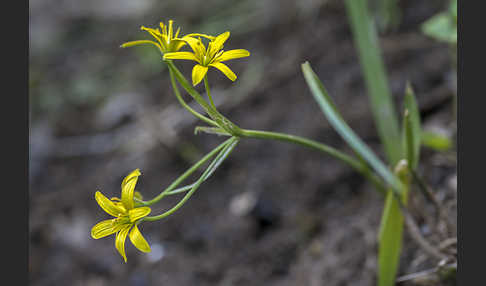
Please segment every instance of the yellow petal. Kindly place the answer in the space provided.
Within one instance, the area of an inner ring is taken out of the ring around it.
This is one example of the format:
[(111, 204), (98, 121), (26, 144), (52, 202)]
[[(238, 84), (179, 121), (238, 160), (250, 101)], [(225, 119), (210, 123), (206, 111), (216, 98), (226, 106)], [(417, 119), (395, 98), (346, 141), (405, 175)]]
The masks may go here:
[(129, 234), (129, 237), (133, 245), (138, 249), (143, 252), (150, 252), (151, 250), (149, 245), (142, 235), (137, 226), (136, 224), (132, 229)]
[(193, 86), (195, 86), (202, 81), (202, 80), (206, 74), (208, 69), (208, 67), (206, 67), (202, 66), (198, 64), (194, 66), (192, 72), (192, 80)]
[(93, 226), (91, 230), (91, 234), (92, 238), (97, 239), (110, 235), (116, 232), (117, 230), (114, 226), (114, 219), (109, 219), (111, 220), (105, 220), (100, 222), (94, 226)]
[(158, 29), (153, 29), (142, 26), (141, 29), (146, 31), (152, 35), (159, 43), (161, 47), (162, 50), (165, 51), (167, 50), (166, 41), (163, 41), (162, 36), (163, 36)]
[(206, 38), (210, 40), (214, 40), (216, 37), (205, 34), (197, 33), (190, 33), (192, 34), (188, 34), (184, 37), (194, 37), (192, 38), (202, 37)]
[(227, 66), (225, 64), (221, 63), (217, 62), (219, 63), (213, 63), (209, 65), (218, 69), (230, 79), (230, 80), (235, 81), (237, 77), (233, 71)]
[(236, 50), (231, 50), (223, 52), (220, 56), (215, 59), (215, 62), (220, 62), (244, 57), (248, 57), (250, 54), (247, 50), (241, 49), (234, 49)]
[(125, 213), (125, 209), (118, 206), (113, 202), (109, 200), (106, 196), (104, 196), (101, 192), (97, 191), (95, 194), (95, 198), (97, 202), (104, 211), (111, 215), (115, 217), (117, 217), (121, 216), (121, 214)]
[(162, 50), (160, 45), (157, 43), (153, 41), (149, 40), (137, 40), (135, 41), (131, 41), (123, 43), (120, 47), (125, 48), (140, 45), (146, 44), (150, 44), (154, 45), (161, 50)]
[(116, 248), (120, 254), (123, 258), (126, 264), (127, 260), (125, 250), (125, 244), (126, 238), (129, 232), (131, 225), (127, 225), (126, 227), (121, 230), (116, 234), (115, 245)]
[(200, 39), (199, 38), (197, 39), (190, 37), (185, 36), (185, 37), (181, 38), (186, 42), (187, 42), (193, 51), (197, 59), (202, 59), (203, 57), (206, 53), (206, 49), (204, 45)]
[(160, 36), (161, 34), (158, 28), (156, 29), (150, 28), (144, 27), (146, 26), (141, 26), (141, 30), (147, 31), (148, 32), (156, 36), (153, 37)]
[(194, 54), (195, 53), (187, 52), (172, 52), (164, 54), (163, 59), (175, 59), (190, 60), (197, 61), (197, 59)]
[(230, 32), (228, 31), (217, 36), (211, 43), (211, 51), (209, 51), (210, 56), (214, 56), (218, 51), (222, 49), (223, 45), (230, 35)]
[(128, 182), (129, 181), (135, 178), (136, 178), (141, 175), (140, 169), (137, 168), (130, 173), (123, 179), (121, 187), (124, 188), (124, 187)]
[(138, 178), (141, 174), (139, 169), (135, 169), (135, 170), (130, 173), (130, 174), (126, 176), (122, 182), (121, 189), (122, 189), (121, 194), (121, 200), (126, 209), (129, 210), (133, 208), (134, 204), (133, 199), (135, 186), (138, 180)]
[(168, 31), (168, 38), (170, 41), (173, 37), (173, 20), (169, 20)]
[(162, 32), (162, 34), (167, 36), (167, 25), (163, 26), (161, 26)]
[(186, 42), (182, 40), (178, 39), (172, 39), (169, 45), (168, 46), (167, 52), (176, 52), (181, 49), (185, 44), (186, 46)]
[(141, 218), (145, 217), (146, 216), (151, 212), (151, 208), (149, 207), (139, 207), (129, 210), (128, 212), (130, 220), (132, 223), (136, 221)]

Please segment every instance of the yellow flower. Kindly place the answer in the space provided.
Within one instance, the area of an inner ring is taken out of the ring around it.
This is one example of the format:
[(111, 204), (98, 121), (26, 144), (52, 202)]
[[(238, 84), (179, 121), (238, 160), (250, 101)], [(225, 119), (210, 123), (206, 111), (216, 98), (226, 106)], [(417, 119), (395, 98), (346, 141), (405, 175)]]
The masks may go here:
[(95, 199), (103, 210), (115, 218), (102, 221), (91, 228), (91, 236), (95, 239), (97, 239), (116, 233), (115, 246), (118, 251), (123, 258), (126, 263), (127, 261), (125, 250), (125, 243), (127, 235), (134, 246), (142, 252), (150, 252), (151, 250), (149, 245), (142, 235), (137, 225), (140, 219), (148, 215), (152, 210), (148, 207), (134, 207), (134, 191), (138, 178), (141, 174), (138, 168), (123, 179), (121, 186), (121, 199), (115, 198), (109, 199), (98, 191), (95, 194)]
[(192, 71), (192, 82), (194, 86), (201, 82), (207, 72), (209, 67), (214, 67), (218, 69), (230, 79), (234, 82), (237, 78), (235, 74), (229, 67), (221, 62), (238, 58), (246, 57), (250, 55), (249, 51), (242, 49), (238, 49), (226, 51), (222, 51), (223, 45), (230, 35), (230, 32), (224, 32), (209, 42), (207, 49), (205, 47), (200, 38), (196, 39), (192, 37), (184, 38), (184, 41), (188, 43), (194, 52), (172, 52), (164, 54), (163, 59), (175, 59), (192, 60), (197, 62)]
[(193, 36), (200, 36), (205, 37), (209, 39), (214, 39), (214, 37), (203, 34), (190, 34), (183, 37), (179, 37), (180, 27), (179, 27), (174, 34), (173, 27), (173, 20), (169, 20), (169, 24), (165, 25), (160, 21), (160, 30), (157, 28), (147, 28), (142, 25), (141, 29), (151, 34), (157, 41), (157, 42), (149, 40), (140, 40), (127, 42), (121, 45), (122, 48), (134, 46), (142, 44), (150, 44), (154, 45), (159, 48), (162, 53), (179, 51), (186, 43), (184, 40), (185, 38)]

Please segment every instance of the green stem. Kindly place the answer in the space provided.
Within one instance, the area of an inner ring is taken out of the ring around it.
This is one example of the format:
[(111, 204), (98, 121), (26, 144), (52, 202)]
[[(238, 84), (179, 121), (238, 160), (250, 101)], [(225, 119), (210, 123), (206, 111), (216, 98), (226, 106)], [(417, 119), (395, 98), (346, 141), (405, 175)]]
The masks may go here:
[[(208, 168), (209, 169), (208, 173), (204, 176), (202, 176), (202, 180), (204, 181), (208, 178), (210, 177), (223, 161), (223, 160), (220, 159), (219, 161), (215, 160), (215, 163), (210, 165)], [(177, 194), (182, 193), (191, 189), (197, 184), (197, 181), (193, 183), (177, 189), (167, 192), (167, 195), (173, 195)], [(224, 157), (224, 153), (228, 153), (232, 151), (238, 142), (240, 140), (235, 138), (237, 137), (232, 137), (236, 139), (235, 140), (227, 145), (226, 145), (225, 149), (222, 152)]]
[(142, 206), (149, 206), (154, 204), (158, 202), (170, 192), (174, 189), (183, 181), (195, 171), (201, 167), (201, 166), (215, 155), (235, 139), (232, 137), (223, 142), (195, 164), (184, 173), (180, 176), (168, 187), (164, 190), (157, 196), (151, 200), (138, 203)]
[(216, 110), (216, 109), (215, 105), (211, 96), (210, 89), (208, 81), (207, 73), (204, 77), (204, 83), (207, 95), (209, 99), (210, 103), (212, 107), (212, 108)]
[(211, 107), (202, 97), (192, 86), (177, 68), (173, 63), (172, 61), (166, 60), (166, 62), (169, 68), (173, 73), (173, 74), (178, 81), (184, 89), (188, 92), (190, 96), (194, 98), (197, 102), (199, 104), (204, 108), (209, 115), (215, 121), (218, 116), (218, 112)]
[(298, 136), (275, 132), (242, 129), (240, 136), (250, 138), (263, 139), (276, 140), (295, 144), (313, 149), (332, 156), (346, 163), (363, 175), (372, 182), (379, 192), (385, 195), (386, 191), (382, 181), (375, 175), (371, 171), (367, 165), (361, 161), (359, 161), (344, 153), (334, 148), (316, 141)]
[(236, 136), (240, 133), (240, 128), (225, 117), (203, 99), (202, 97), (187, 80), (172, 62), (173, 61), (166, 61), (169, 68), (173, 73), (175, 77), (181, 86), (203, 107), (211, 118), (222, 128), (230, 134)]
[(201, 120), (209, 124), (214, 126), (218, 126), (218, 124), (214, 121), (210, 119), (199, 113), (190, 107), (183, 99), (177, 86), (173, 72), (171, 69), (169, 69), (171, 82), (174, 93), (180, 104), (192, 114)]
[(212, 173), (224, 160), (229, 154), (233, 149), (238, 141), (238, 137), (233, 137), (227, 140), (231, 143), (225, 145), (223, 151), (222, 149), (210, 165), (204, 172), (188, 193), (173, 207), (169, 210), (159, 215), (155, 216), (149, 216), (142, 219), (145, 221), (156, 221), (164, 218), (170, 215), (176, 211), (185, 204), (192, 195), (199, 187)]

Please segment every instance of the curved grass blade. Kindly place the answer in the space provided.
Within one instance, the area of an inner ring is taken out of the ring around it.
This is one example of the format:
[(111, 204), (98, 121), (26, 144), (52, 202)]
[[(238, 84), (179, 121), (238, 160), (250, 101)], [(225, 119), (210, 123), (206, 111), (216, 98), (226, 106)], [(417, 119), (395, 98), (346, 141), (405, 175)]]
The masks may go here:
[(313, 71), (308, 62), (305, 62), (302, 66), (304, 76), (312, 94), (326, 117), (330, 123), (341, 136), (350, 146), (353, 150), (363, 158), (389, 185), (391, 185), (393, 190), (401, 194), (403, 188), (402, 184), (395, 176), (378, 158), (374, 153), (354, 132), (343, 119), (328, 94), (327, 91), (317, 76)]

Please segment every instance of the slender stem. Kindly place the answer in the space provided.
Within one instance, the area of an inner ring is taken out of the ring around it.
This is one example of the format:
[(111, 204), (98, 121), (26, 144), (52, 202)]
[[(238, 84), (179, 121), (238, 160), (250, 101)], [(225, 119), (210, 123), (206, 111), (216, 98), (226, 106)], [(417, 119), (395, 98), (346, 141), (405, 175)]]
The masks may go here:
[(223, 129), (219, 127), (212, 127), (200, 126), (196, 126), (193, 133), (197, 135), (200, 132), (222, 136), (231, 136), (231, 134), (230, 134)]
[(139, 203), (144, 206), (149, 206), (154, 204), (160, 201), (164, 197), (171, 191), (176, 188), (179, 184), (210, 159), (220, 151), (234, 140), (232, 136), (232, 138), (228, 139), (222, 143), (214, 149), (190, 168), (184, 173), (180, 176), (168, 187), (164, 190), (157, 196), (151, 200)]
[(181, 85), (189, 94), (192, 97), (203, 107), (210, 116), (214, 119), (218, 117), (218, 115), (217, 111), (212, 108), (192, 86), (177, 68), (173, 63), (172, 61), (166, 61), (167, 65)]
[(205, 101), (202, 97), (187, 80), (183, 75), (171, 61), (166, 61), (169, 68), (174, 74), (175, 77), (181, 86), (205, 109), (208, 114), (219, 126), (225, 130), (230, 134), (234, 136), (239, 136), (240, 128), (222, 115), (212, 106)]
[[(202, 180), (204, 181), (209, 178), (224, 160), (220, 159), (225, 158), (225, 153), (228, 153), (232, 151), (238, 142), (239, 140), (235, 138), (234, 136), (235, 140), (227, 145), (226, 146), (221, 153), (223, 153), (223, 158), (222, 156), (219, 160), (215, 159), (215, 163), (212, 163), (208, 168), (209, 170), (205, 176), (202, 176)], [(167, 195), (172, 195), (182, 193), (194, 187), (197, 183), (197, 181), (189, 185), (167, 192)]]
[(386, 191), (382, 181), (375, 175), (371, 171), (367, 165), (361, 161), (359, 161), (344, 153), (334, 148), (316, 141), (298, 136), (275, 132), (242, 129), (240, 136), (244, 137), (262, 139), (266, 139), (282, 141), (295, 144), (313, 149), (332, 156), (346, 163), (363, 175), (372, 182), (379, 192), (385, 195)]
[(173, 207), (169, 210), (159, 215), (155, 216), (149, 216), (142, 219), (145, 221), (156, 221), (161, 219), (170, 215), (176, 211), (185, 204), (185, 203), (199, 187), (210, 175), (214, 171), (216, 167), (220, 165), (233, 149), (238, 141), (238, 137), (233, 137), (229, 139), (231, 143), (224, 146), (224, 149), (220, 151), (220, 152), (210, 165), (204, 172), (188, 193)]
[(169, 69), (171, 82), (174, 92), (175, 95), (178, 100), (183, 107), (185, 108), (192, 114), (201, 120), (209, 124), (214, 126), (218, 126), (218, 124), (214, 121), (197, 112), (188, 105), (181, 96), (180, 92), (177, 86), (173, 72), (171, 69)]
[(209, 86), (207, 74), (204, 77), (204, 83), (207, 95), (209, 99), (210, 103), (214, 110), (215, 109), (216, 109), (215, 105), (211, 96), (210, 88)]

